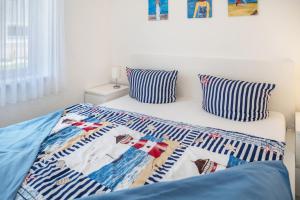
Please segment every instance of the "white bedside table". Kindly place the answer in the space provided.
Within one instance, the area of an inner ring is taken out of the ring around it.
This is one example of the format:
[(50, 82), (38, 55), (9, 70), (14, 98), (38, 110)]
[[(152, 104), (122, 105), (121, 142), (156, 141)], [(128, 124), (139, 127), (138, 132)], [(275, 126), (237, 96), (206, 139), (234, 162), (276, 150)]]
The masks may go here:
[(114, 84), (105, 84), (107, 85), (102, 85), (92, 88), (85, 90), (84, 98), (84, 102), (86, 103), (90, 103), (98, 105), (98, 104), (102, 104), (111, 100), (116, 99), (123, 96), (127, 95), (129, 92), (129, 87), (124, 85), (121, 85), (121, 87), (117, 89), (115, 89), (113, 88)]

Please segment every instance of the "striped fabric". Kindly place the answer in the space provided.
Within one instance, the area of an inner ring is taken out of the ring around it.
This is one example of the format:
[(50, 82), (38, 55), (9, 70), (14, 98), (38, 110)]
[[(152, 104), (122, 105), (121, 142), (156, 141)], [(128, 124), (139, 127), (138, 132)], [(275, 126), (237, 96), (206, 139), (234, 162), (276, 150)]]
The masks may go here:
[[(107, 182), (91, 178), (90, 173), (85, 173), (78, 168), (74, 168), (65, 162), (69, 156), (75, 155), (79, 160), (83, 160), (87, 158), (95, 161), (101, 158), (101, 151), (98, 157), (94, 158), (91, 151), (84, 151), (84, 154), (78, 154), (83, 149), (88, 150), (88, 146), (95, 147), (102, 138), (112, 133), (114, 129), (122, 127), (122, 130), (130, 129), (134, 134), (139, 133), (150, 138), (156, 138), (156, 140), (168, 140), (180, 144), (167, 158), (161, 166), (155, 167), (144, 183), (145, 185), (165, 181), (168, 174), (172, 172), (176, 166), (184, 166), (186, 157), (194, 156), (207, 158), (207, 153), (211, 153), (209, 159), (222, 163), (226, 159), (235, 161), (240, 160), (246, 162), (282, 160), (284, 155), (285, 143), (248, 135), (244, 134), (211, 128), (195, 126), (187, 124), (165, 120), (141, 114), (128, 112), (121, 110), (86, 104), (80, 104), (67, 108), (65, 111), (66, 116), (80, 115), (88, 122), (96, 121), (101, 122), (105, 121), (112, 124), (83, 137), (75, 143), (64, 150), (54, 151), (54, 154), (47, 158), (43, 157), (42, 149), (30, 170), (17, 194), (16, 200), (56, 199), (61, 200), (75, 199), (115, 191), (108, 187)], [(55, 134), (67, 135), (65, 128)], [(197, 150), (197, 154), (189, 154), (191, 149)], [(114, 165), (115, 169), (121, 170), (127, 170), (126, 166), (119, 169)], [(141, 161), (136, 168), (141, 169)], [(108, 148), (113, 144), (107, 143)], [(202, 155), (203, 150), (208, 152)], [(125, 157), (123, 153), (119, 158)], [(88, 165), (93, 166), (93, 161)], [(77, 134), (83, 134), (80, 130)], [(85, 170), (88, 166), (82, 166)], [(119, 159), (112, 161), (116, 163)], [(117, 148), (112, 151), (117, 152)], [(129, 183), (127, 188), (131, 187)], [(232, 167), (231, 163), (228, 167)]]
[(141, 102), (145, 103), (160, 104), (167, 103), (171, 103), (176, 101), (176, 84), (178, 71), (150, 70), (139, 69), (135, 69), (127, 68), (127, 75), (130, 87), (130, 96)]
[(225, 118), (237, 121), (241, 121), (248, 122), (260, 120), (265, 119), (269, 116), (268, 105), (271, 94), (271, 91), (275, 88), (275, 84), (249, 82), (237, 80), (232, 80), (206, 75), (199, 75), (200, 81), (202, 86), (203, 94), (203, 101), (202, 105), (204, 110), (215, 115)]

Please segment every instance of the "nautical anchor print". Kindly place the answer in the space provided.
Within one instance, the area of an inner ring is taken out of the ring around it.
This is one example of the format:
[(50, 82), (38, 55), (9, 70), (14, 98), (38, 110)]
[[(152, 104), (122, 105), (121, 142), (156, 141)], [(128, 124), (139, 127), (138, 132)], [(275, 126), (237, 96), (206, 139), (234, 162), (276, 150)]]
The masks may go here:
[(209, 138), (211, 138), (215, 140), (221, 137), (222, 136), (218, 133), (211, 133), (210, 135), (209, 133)]
[(26, 176), (25, 180), (25, 184), (26, 184), (32, 180), (36, 178), (35, 177), (32, 173), (30, 173)]
[(196, 139), (195, 142), (197, 144), (203, 143), (204, 141), (204, 139), (200, 137)]
[(57, 185), (64, 185), (69, 182), (70, 182), (70, 178), (66, 177), (64, 178), (63, 178), (57, 181), (56, 182)]
[(57, 167), (62, 169), (66, 167), (65, 161), (61, 160), (59, 160), (56, 164)]
[(204, 77), (201, 81), (202, 84), (206, 86), (209, 82), (208, 78), (206, 77)]
[(147, 126), (147, 130), (148, 130), (152, 133), (156, 131), (156, 127), (153, 125), (151, 124)]
[(264, 147), (261, 147), (261, 149), (262, 149), (267, 153), (273, 151), (271, 146), (270, 145), (266, 145), (265, 149)]
[(227, 150), (235, 153), (236, 151), (236, 147), (235, 147), (231, 144), (227, 144), (225, 145), (224, 146), (226, 150)]
[(134, 123), (133, 120), (130, 120), (126, 122), (126, 126), (130, 126)]
[(170, 138), (168, 134), (164, 134), (163, 137), (163, 139), (167, 140), (171, 139)]
[(139, 119), (143, 122), (144, 122), (150, 118), (151, 117), (145, 116), (143, 116)]

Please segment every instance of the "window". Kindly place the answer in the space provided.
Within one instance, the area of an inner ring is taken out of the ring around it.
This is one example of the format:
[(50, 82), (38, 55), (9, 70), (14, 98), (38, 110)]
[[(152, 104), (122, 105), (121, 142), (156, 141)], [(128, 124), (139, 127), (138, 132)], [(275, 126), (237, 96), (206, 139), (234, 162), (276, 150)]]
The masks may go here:
[[(18, 6), (18, 0), (9, 0), (7, 3), (7, 8), (6, 16), (7, 20), (6, 31), (6, 43), (5, 54), (4, 58), (3, 63), (5, 63), (5, 70), (13, 70), (18, 68), (25, 68), (28, 64), (28, 12), (29, 10), (28, 5), (28, 1), (22, 1), (22, 5)], [(19, 9), (13, 9), (17, 7)]]
[(44, 96), (58, 91), (60, 85), (61, 69), (63, 66), (63, 49), (64, 39), (63, 27), (64, 11), (63, 0), (39, 0), (35, 1), (29, 0), (1, 0), (0, 3), (0, 107), (9, 103), (15, 103)]

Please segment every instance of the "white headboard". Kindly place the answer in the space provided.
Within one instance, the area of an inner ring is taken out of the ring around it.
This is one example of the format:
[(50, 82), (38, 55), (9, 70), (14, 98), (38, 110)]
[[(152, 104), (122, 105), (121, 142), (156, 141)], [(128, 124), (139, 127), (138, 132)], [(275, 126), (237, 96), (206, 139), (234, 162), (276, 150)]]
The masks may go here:
[(295, 84), (294, 69), (295, 71), (294, 63), (290, 60), (285, 59), (269, 61), (257, 60), (236, 59), (218, 58), (210, 58), (190, 57), (180, 56), (158, 55), (132, 55), (130, 61), (129, 66), (136, 68), (167, 69), (165, 70), (174, 69), (179, 70), (177, 86), (177, 95), (194, 98), (201, 102), (202, 92), (198, 78), (198, 73), (213, 75), (232, 79), (236, 79), (250, 81), (275, 83), (276, 87), (272, 94), (270, 105), (270, 110), (274, 111), (278, 111), (284, 114), (286, 118), (288, 127), (294, 127), (295, 99)]

